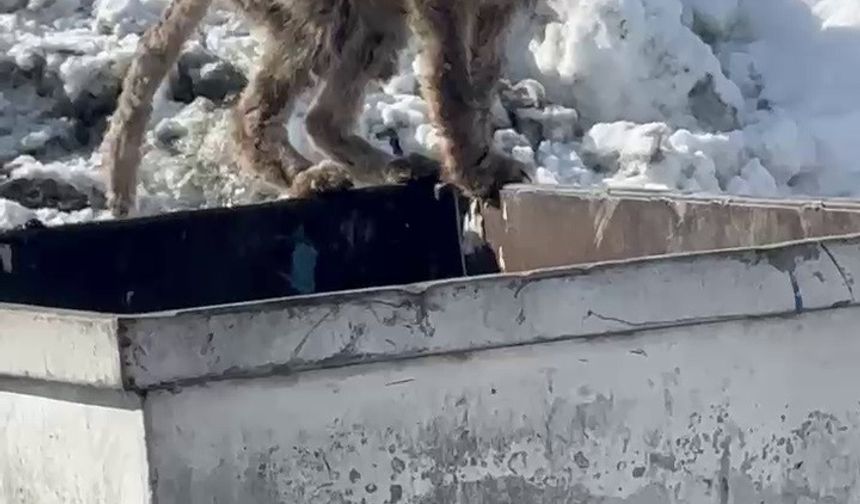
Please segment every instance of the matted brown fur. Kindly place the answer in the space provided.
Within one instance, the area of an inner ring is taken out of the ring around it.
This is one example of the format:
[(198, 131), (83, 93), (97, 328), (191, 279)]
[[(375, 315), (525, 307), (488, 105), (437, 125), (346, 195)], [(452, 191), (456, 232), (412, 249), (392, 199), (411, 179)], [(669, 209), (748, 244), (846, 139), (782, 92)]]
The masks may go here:
[[(406, 45), (410, 24), (421, 41), (425, 72), (422, 76), (422, 91), (442, 138), (442, 179), (477, 197), (493, 196), (502, 184), (524, 179), (525, 166), (493, 150), (489, 119), (491, 102), (502, 66), (502, 40), (515, 10), (531, 0), (233, 0), (234, 6), (267, 32), (263, 54), (257, 70), (234, 108), (232, 135), (238, 167), (295, 196), (348, 187), (355, 181), (372, 184), (402, 180), (439, 171), (437, 163), (416, 154), (398, 159), (368, 143), (353, 132), (368, 81), (389, 78), (395, 70), (398, 52)], [(172, 0), (158, 24), (146, 30), (123, 82), (123, 89), (102, 146), (102, 161), (109, 178), (109, 206), (114, 216), (125, 216), (134, 208), (141, 146), (154, 94), (178, 56), (182, 45), (204, 16), (212, 0)], [(323, 84), (307, 115), (307, 130), (316, 148), (329, 158), (315, 167), (290, 144), (283, 124), (297, 97), (318, 79)]]

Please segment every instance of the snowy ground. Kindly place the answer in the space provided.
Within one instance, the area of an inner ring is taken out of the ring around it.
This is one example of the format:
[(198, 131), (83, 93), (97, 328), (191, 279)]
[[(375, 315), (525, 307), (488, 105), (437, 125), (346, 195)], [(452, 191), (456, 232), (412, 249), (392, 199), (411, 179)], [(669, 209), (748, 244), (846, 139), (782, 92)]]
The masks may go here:
[[(519, 20), (509, 41), (510, 83), (498, 103), (496, 141), (503, 149), (538, 167), (539, 182), (592, 186), (663, 188), (688, 193), (727, 193), (760, 196), (860, 196), (860, 164), (855, 159), (855, 147), (860, 139), (860, 3), (856, 0), (547, 0), (541, 10)], [(94, 148), (100, 140), (105, 116), (110, 112), (121, 74), (136, 45), (138, 34), (158, 17), (164, 0), (0, 0), (0, 228), (19, 226), (34, 218), (49, 224), (105, 218), (104, 212), (92, 210), (103, 187)], [(158, 99), (141, 176), (141, 207), (145, 213), (197, 207), (248, 203), (260, 199), (252, 184), (231, 168), (225, 143), (225, 98), (242, 88), (259, 46), (243, 21), (224, 7), (215, 7), (180, 61), (179, 68)], [(394, 132), (403, 150), (432, 153), (436, 140), (422, 101), (418, 96), (410, 54), (404, 54), (401, 75), (368, 95), (359, 131), (386, 149)], [(288, 126), (292, 138), (313, 158), (301, 125), (302, 106)]]

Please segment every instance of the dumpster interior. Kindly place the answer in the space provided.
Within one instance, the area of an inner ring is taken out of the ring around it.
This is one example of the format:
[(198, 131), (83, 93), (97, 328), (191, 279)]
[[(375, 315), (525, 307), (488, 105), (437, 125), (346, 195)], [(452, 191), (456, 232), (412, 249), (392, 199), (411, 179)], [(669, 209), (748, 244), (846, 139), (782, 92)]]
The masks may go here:
[(463, 259), (460, 253), (457, 201), (450, 191), (436, 191), (433, 184), (421, 182), (408, 185), (357, 189), (309, 200), (288, 200), (249, 206), (188, 211), (124, 220), (16, 230), (0, 234), (0, 303), (123, 314), (151, 312), (426, 281), (463, 275)]

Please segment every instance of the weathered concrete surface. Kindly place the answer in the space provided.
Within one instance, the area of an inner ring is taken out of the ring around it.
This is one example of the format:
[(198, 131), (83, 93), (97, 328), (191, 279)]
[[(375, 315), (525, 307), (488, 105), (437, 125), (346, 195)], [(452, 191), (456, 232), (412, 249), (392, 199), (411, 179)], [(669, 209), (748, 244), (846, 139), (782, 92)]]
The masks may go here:
[(125, 392), (65, 385), (41, 383), (30, 380), (0, 378), (0, 416), (2, 423), (0, 438), (0, 501), (4, 504), (148, 504), (150, 500), (147, 459), (141, 401), (136, 395)]
[(854, 279), (860, 274), (860, 238), (851, 238), (756, 250), (738, 250), (536, 272), (411, 285), (408, 289), (372, 290), (275, 302), (121, 320), (124, 374), (131, 385), (143, 387), (223, 377), (250, 376), (367, 361), (463, 351), (696, 322), (794, 312), (855, 303)]
[(0, 503), (150, 503), (159, 503), (328, 503), (507, 504), (605, 503), (836, 504), (860, 502), (860, 405), (856, 392), (860, 313), (854, 282), (860, 271), (860, 236), (752, 250), (731, 250), (502, 275), (120, 318), (85, 314), (50, 314), (2, 308), (0, 316)]
[(104, 387), (121, 387), (122, 383), (118, 343), (116, 318), (92, 314), (52, 313), (41, 310), (31, 310), (0, 305), (0, 375), (24, 377)]
[(671, 253), (761, 246), (794, 240), (860, 233), (860, 205), (849, 201), (783, 200), (728, 197), (710, 198), (664, 194), (658, 191), (633, 191), (615, 190), (604, 192), (527, 185), (507, 187), (502, 191), (502, 209), (485, 208), (482, 213), (485, 236), (495, 252), (502, 271), (512, 272), (599, 261), (625, 259)]
[(118, 325), (115, 317), (82, 313), (50, 313), (46, 311), (4, 306), (0, 308), (0, 504), (149, 504), (150, 497), (142, 399), (135, 393), (122, 390), (122, 373), (117, 332)]
[(320, 503), (529, 504), (608, 502), (638, 504), (691, 503), (852, 503), (860, 500), (860, 409), (857, 392), (860, 308), (852, 307), (777, 318), (762, 318), (644, 331), (625, 336), (572, 340), (473, 353), (454, 357), (434, 357), (303, 373), (296, 377), (230, 381), (150, 395), (147, 402), (157, 502), (211, 503), (284, 502)]

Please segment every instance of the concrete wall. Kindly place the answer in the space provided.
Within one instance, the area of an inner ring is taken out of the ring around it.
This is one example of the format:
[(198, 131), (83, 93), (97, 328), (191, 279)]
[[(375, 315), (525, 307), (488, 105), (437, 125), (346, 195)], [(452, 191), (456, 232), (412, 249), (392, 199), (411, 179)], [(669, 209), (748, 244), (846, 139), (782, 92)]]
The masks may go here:
[(118, 323), (115, 317), (87, 313), (55, 312), (39, 309), (18, 308), (0, 305), (0, 375), (101, 387), (121, 387), (122, 381), (117, 334)]
[(188, 388), (180, 393), (157, 392), (148, 399), (147, 412), (153, 420), (153, 463), (159, 473), (156, 495), (159, 502), (208, 503), (217, 495), (218, 502), (505, 504), (612, 502), (636, 504), (695, 503), (848, 503), (860, 500), (860, 408), (857, 394), (860, 308), (816, 312), (783, 319), (765, 318), (650, 331), (620, 336), (562, 342), (307, 373), (295, 378), (273, 377)]
[(370, 291), (123, 321), (127, 372), (137, 386), (151, 387), (145, 404), (156, 502), (232, 502), (531, 504), (564, 502), (695, 503), (848, 503), (860, 500), (860, 406), (856, 390), (860, 341), (855, 336), (860, 318), (854, 295), (854, 277), (860, 270), (860, 243), (855, 239), (771, 249), (687, 256), (415, 286), (410, 290)]
[(27, 380), (0, 378), (0, 418), (3, 424), (0, 439), (0, 502), (7, 504), (148, 504), (150, 500), (144, 429), (141, 402), (135, 394), (121, 391), (105, 391), (54, 383), (38, 383)]
[(20, 308), (0, 307), (0, 501), (4, 504), (149, 504), (150, 492), (142, 401), (138, 394), (122, 389), (117, 333), (118, 322), (115, 318), (91, 314), (48, 313)]
[(860, 237), (751, 250), (736, 250), (467, 279), (133, 317), (0, 310), (0, 355), (10, 352), (23, 358), (0, 357), (0, 418), (7, 419), (0, 443), (0, 498), (2, 502), (173, 503), (558, 503), (851, 503), (860, 501), (860, 399), (856, 391), (860, 315), (854, 280), (860, 272)]
[(853, 275), (860, 274), (860, 237), (752, 250), (737, 250), (600, 264), (587, 267), (490, 276), (324, 296), (312, 296), (265, 303), (200, 310), (120, 320), (124, 378), (132, 385), (145, 389), (237, 377), (251, 377), (302, 370), (433, 354), (472, 351), (481, 349), (743, 317), (754, 317), (853, 304), (856, 300)]

